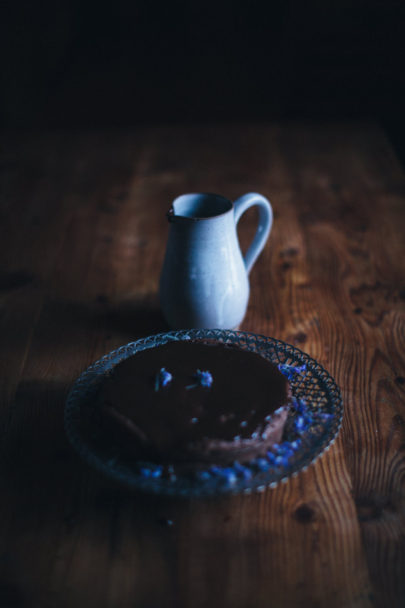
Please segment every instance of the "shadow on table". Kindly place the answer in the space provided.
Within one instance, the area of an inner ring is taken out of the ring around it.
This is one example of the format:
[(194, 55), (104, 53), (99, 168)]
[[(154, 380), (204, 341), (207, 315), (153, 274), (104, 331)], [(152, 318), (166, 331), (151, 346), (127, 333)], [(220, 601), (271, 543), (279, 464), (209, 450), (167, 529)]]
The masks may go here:
[(125, 302), (109, 306), (99, 318), (104, 329), (108, 332), (128, 333), (132, 335), (136, 338), (144, 337), (156, 333), (167, 331), (170, 329), (165, 320), (161, 310), (157, 302), (153, 299), (142, 302)]
[(126, 341), (169, 330), (155, 295), (146, 297), (142, 299), (130, 299), (117, 302), (111, 300), (105, 294), (99, 294), (94, 300), (82, 302), (71, 300), (54, 300), (48, 303), (46, 313), (46, 319), (64, 328), (64, 335), (67, 335), (70, 328), (76, 333), (86, 330), (98, 330), (109, 337), (115, 336), (119, 337), (125, 336)]
[[(152, 596), (157, 600), (153, 605), (166, 606), (177, 605), (169, 600), (177, 594), (178, 565), (175, 558), (178, 540), (190, 524), (190, 518), (197, 505), (196, 501), (140, 494), (115, 484), (94, 471), (73, 452), (64, 434), (63, 413), (68, 387), (62, 383), (33, 381), (20, 383), (12, 406), (3, 443), (3, 458), (0, 465), (3, 510), (8, 522), (1, 559), (5, 562), (0, 577), (0, 604), (18, 608), (43, 605), (43, 594), (49, 592), (51, 582), (44, 578), (44, 566), (58, 555), (62, 556), (58, 568), (49, 566), (49, 572), (56, 572), (61, 568), (67, 577), (76, 575), (75, 584), (69, 586), (69, 605), (75, 605), (73, 599), (81, 600), (89, 593), (97, 594), (100, 587), (105, 588), (99, 577), (99, 572), (108, 573), (114, 563), (120, 565), (123, 582), (134, 577), (133, 564), (138, 564), (137, 589), (140, 598), (145, 597), (145, 607)], [(215, 506), (217, 516), (221, 521), (230, 502), (216, 501)], [(161, 577), (166, 583), (162, 591), (151, 582), (151, 576)], [(205, 512), (204, 501), (198, 501), (199, 514)], [(72, 575), (69, 564), (76, 564)], [(29, 547), (35, 547), (35, 559)], [(59, 584), (59, 591), (66, 589)], [(130, 556), (125, 561), (123, 555)]]
[(145, 526), (145, 517), (150, 522), (170, 526), (172, 509), (175, 504), (187, 504), (187, 500), (141, 494), (114, 483), (92, 469), (75, 454), (65, 435), (63, 423), (64, 406), (69, 388), (59, 383), (22, 382), (18, 389), (2, 443), (3, 453), (1, 472), (4, 500), (12, 503), (16, 523), (21, 516), (25, 527), (37, 527), (39, 517), (44, 528), (57, 520), (70, 529), (79, 518), (102, 518), (111, 514), (111, 509), (131, 507), (131, 517), (141, 526)]

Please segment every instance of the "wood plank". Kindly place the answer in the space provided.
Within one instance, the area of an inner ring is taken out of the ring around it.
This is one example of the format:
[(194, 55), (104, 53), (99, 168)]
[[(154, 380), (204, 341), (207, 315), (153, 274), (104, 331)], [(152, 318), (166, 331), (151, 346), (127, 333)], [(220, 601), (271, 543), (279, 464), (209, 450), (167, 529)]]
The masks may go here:
[[(312, 292), (313, 303), (321, 303), (324, 312), (319, 334), (325, 339), (329, 336), (329, 355), (335, 366), (331, 370), (344, 390), (346, 409), (346, 422), (342, 436), (346, 459), (353, 481), (353, 491), (377, 601), (383, 606), (388, 600), (395, 605), (401, 605), (405, 599), (403, 584), (405, 561), (403, 537), (397, 532), (404, 527), (403, 460), (401, 449), (405, 437), (402, 425), (403, 403), (396, 379), (398, 368), (404, 369), (403, 330), (405, 303), (401, 293), (405, 277), (402, 264), (398, 264), (404, 249), (403, 239), (404, 217), (403, 197), (404, 183), (402, 172), (389, 150), (382, 150), (379, 133), (355, 134), (357, 144), (346, 151), (347, 162), (342, 166), (327, 155), (331, 138), (326, 131), (316, 142), (316, 148), (303, 138), (302, 150), (297, 147), (302, 178), (298, 186), (304, 197), (300, 202), (301, 222), (310, 221), (306, 231), (309, 254), (310, 284), (320, 284), (319, 294)], [(344, 131), (336, 143), (341, 146), (348, 134)], [(313, 354), (323, 362), (321, 348)], [(319, 195), (312, 192), (318, 180)], [(290, 151), (287, 158), (291, 164), (294, 153)], [(305, 199), (310, 196), (310, 205), (305, 206)]]

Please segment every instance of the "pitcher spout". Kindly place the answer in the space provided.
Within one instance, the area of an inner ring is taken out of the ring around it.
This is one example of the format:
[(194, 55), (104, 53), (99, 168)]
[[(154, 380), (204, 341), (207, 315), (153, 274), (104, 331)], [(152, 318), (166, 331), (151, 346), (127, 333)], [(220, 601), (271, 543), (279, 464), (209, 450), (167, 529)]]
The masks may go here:
[(166, 214), (166, 216), (169, 222), (174, 222), (176, 218), (173, 207), (171, 207)]

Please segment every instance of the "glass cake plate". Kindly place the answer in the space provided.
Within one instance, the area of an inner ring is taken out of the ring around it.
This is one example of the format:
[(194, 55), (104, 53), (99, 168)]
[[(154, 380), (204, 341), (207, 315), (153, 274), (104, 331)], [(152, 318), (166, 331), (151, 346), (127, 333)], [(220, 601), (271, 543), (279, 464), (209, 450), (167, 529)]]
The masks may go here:
[[(65, 409), (65, 429), (71, 445), (87, 463), (116, 481), (138, 490), (159, 494), (178, 496), (207, 496), (211, 495), (261, 492), (267, 487), (271, 488), (304, 470), (328, 449), (335, 440), (341, 425), (343, 414), (343, 406), (340, 391), (334, 380), (320, 364), (299, 349), (276, 339), (247, 332), (224, 330), (180, 330), (150, 336), (127, 344), (107, 354), (91, 366), (77, 379), (68, 396)], [(235, 344), (243, 349), (257, 352), (279, 367), (289, 378), (294, 398), (294, 405), (287, 421), (282, 443), (269, 453), (266, 458), (259, 458), (242, 466), (238, 462), (228, 467), (209, 467), (195, 475), (178, 473), (174, 468), (134, 460), (122, 452), (102, 424), (96, 395), (103, 378), (120, 362), (138, 352), (164, 344), (170, 341), (193, 340), (197, 339), (212, 339), (222, 343)]]

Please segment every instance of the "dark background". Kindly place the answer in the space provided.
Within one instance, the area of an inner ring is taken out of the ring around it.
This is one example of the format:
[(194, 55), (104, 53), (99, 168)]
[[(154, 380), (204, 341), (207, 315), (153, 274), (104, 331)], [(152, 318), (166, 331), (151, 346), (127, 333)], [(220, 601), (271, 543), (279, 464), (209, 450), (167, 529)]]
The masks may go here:
[(279, 120), (378, 120), (384, 127), (401, 158), (405, 158), (404, 71), (402, 56), (405, 21), (405, 3), (397, 1), (331, 1), (281, 0), (277, 3), (198, 0), (172, 2), (141, 0), (94, 3), (66, 0), (38, 2), (16, 0), (3, 5), (1, 31), (1, 120), (4, 127), (15, 129), (125, 127), (141, 123), (174, 123)]

